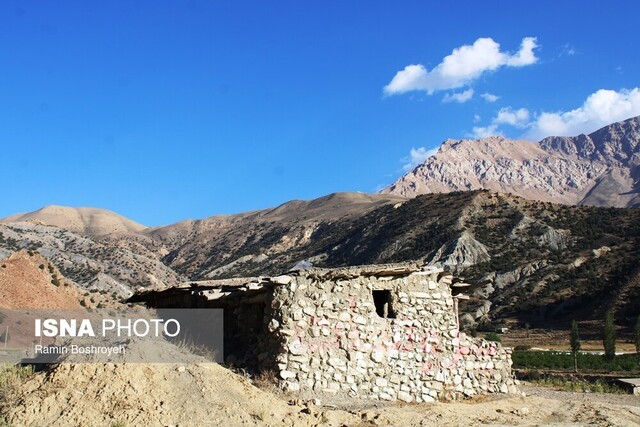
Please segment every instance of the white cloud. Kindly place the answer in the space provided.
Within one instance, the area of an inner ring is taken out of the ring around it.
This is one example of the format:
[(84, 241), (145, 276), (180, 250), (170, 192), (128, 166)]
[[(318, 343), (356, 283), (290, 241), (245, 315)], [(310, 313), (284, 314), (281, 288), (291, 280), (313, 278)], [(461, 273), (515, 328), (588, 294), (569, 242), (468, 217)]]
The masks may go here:
[(432, 156), (437, 152), (439, 147), (432, 149), (428, 150), (423, 147), (416, 148), (411, 148), (410, 153), (408, 157), (401, 159), (405, 163), (402, 168), (406, 172), (410, 171), (419, 165), (425, 162), (428, 158)]
[(476, 139), (490, 137), (488, 136), (503, 135), (498, 129), (498, 124), (492, 124), (487, 126), (474, 126), (470, 135), (471, 137)]
[(500, 45), (491, 38), (479, 38), (471, 45), (464, 45), (455, 49), (430, 71), (420, 64), (409, 65), (395, 75), (389, 84), (384, 87), (385, 94), (392, 95), (418, 90), (432, 94), (436, 91), (460, 88), (466, 86), (486, 72), (496, 70), (502, 66), (519, 67), (535, 63), (538, 59), (533, 51), (537, 46), (536, 37), (527, 37), (522, 40), (520, 49), (516, 54), (511, 54), (500, 51)]
[(446, 94), (443, 99), (444, 103), (452, 102), (463, 103), (469, 101), (473, 97), (474, 91), (471, 87), (469, 89), (462, 92), (455, 93), (451, 94)]
[(474, 138), (483, 138), (496, 135), (503, 135), (499, 128), (500, 125), (508, 125), (519, 128), (527, 128), (530, 124), (530, 112), (525, 108), (514, 110), (508, 106), (499, 110), (496, 116), (492, 119), (491, 124), (484, 126), (473, 126), (470, 136)]
[(484, 93), (480, 95), (484, 100), (490, 103), (492, 103), (498, 100), (500, 97), (496, 95), (489, 93)]
[(517, 110), (514, 110), (509, 107), (507, 107), (499, 110), (498, 114), (493, 118), (492, 124), (500, 125), (501, 124), (507, 124), (519, 128), (524, 128), (529, 126), (530, 116), (529, 111), (525, 108), (521, 108)]
[(506, 55), (506, 66), (519, 67), (533, 64), (538, 60), (533, 51), (537, 46), (536, 38), (532, 37), (527, 37), (522, 40), (520, 50), (516, 54), (512, 56)]
[(526, 137), (533, 139), (539, 139), (549, 136), (573, 136), (583, 133), (589, 133), (609, 124), (635, 116), (640, 115), (640, 88), (636, 87), (630, 90), (623, 89), (619, 91), (602, 89), (588, 96), (582, 106), (568, 112), (543, 112), (537, 115), (530, 126), (530, 130), (526, 133)]
[(506, 125), (521, 129), (527, 129), (523, 137), (536, 140), (549, 136), (574, 136), (584, 133), (589, 133), (609, 124), (640, 115), (640, 87), (629, 89), (621, 89), (620, 91), (601, 89), (588, 96), (581, 106), (570, 111), (546, 112), (532, 113), (525, 108), (515, 109), (508, 107), (500, 109), (492, 119), (490, 125), (473, 127), (470, 136), (477, 138), (502, 134), (500, 127)]
[(567, 43), (561, 47), (561, 55), (573, 56), (574, 55), (577, 53), (575, 49), (571, 44)]

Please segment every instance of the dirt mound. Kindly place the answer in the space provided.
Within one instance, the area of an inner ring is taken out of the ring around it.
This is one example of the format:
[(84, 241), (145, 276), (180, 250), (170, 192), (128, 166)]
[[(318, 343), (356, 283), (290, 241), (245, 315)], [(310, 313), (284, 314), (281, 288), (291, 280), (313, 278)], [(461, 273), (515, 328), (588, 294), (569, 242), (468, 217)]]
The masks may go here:
[(537, 396), (486, 396), (463, 402), (426, 404), (384, 404), (380, 402), (336, 402), (344, 409), (287, 403), (281, 398), (256, 388), (247, 379), (213, 363), (186, 364), (61, 364), (48, 373), (39, 373), (20, 387), (17, 393), (17, 402), (7, 415), (10, 426), (91, 426), (95, 425), (144, 426), (237, 426), (244, 425), (287, 426), (407, 426), (440, 425), (555, 425), (562, 426), (585, 425), (640, 425), (640, 402), (636, 397), (544, 391), (529, 387)]
[[(303, 408), (290, 405), (270, 394), (256, 388), (243, 378), (213, 363), (184, 365), (172, 364), (66, 364), (58, 366), (48, 374), (39, 374), (22, 387), (19, 397), (20, 404), (9, 413), (9, 420), (12, 425), (46, 426), (93, 425), (159, 426), (176, 425), (184, 426), (217, 425), (231, 426), (244, 425), (284, 425), (295, 426), (316, 425), (320, 421), (316, 416), (300, 412)], [(336, 422), (328, 425), (341, 425)]]
[(0, 308), (55, 308), (76, 309), (83, 308), (80, 304), (82, 297), (75, 286), (66, 279), (62, 275), (49, 261), (37, 253), (28, 251), (20, 251), (5, 259), (0, 260)]

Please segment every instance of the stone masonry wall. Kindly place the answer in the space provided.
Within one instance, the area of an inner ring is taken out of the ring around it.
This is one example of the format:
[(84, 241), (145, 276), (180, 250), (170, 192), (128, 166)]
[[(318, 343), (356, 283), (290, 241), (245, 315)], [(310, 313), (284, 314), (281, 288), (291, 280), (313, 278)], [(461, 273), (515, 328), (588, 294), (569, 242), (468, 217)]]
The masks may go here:
[[(277, 336), (281, 347), (275, 361), (284, 388), (290, 391), (310, 391), (371, 399), (424, 402), (484, 393), (516, 391), (511, 372), (511, 353), (496, 343), (470, 337), (459, 332), (455, 301), (451, 294), (451, 276), (444, 276), (437, 271), (419, 271), (408, 274), (392, 276), (357, 276), (345, 279), (327, 278), (310, 272), (291, 277), (291, 283), (273, 288), (268, 330)], [(389, 290), (390, 304), (385, 310), (396, 318), (384, 318), (377, 314), (372, 290)]]

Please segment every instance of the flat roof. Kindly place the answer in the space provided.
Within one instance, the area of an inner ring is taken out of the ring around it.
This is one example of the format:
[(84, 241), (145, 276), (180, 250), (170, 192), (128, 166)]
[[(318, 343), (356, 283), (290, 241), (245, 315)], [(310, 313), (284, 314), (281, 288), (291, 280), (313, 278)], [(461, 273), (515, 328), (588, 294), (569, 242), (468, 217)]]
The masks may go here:
[(622, 382), (633, 385), (635, 387), (640, 387), (640, 378), (621, 378), (616, 381)]

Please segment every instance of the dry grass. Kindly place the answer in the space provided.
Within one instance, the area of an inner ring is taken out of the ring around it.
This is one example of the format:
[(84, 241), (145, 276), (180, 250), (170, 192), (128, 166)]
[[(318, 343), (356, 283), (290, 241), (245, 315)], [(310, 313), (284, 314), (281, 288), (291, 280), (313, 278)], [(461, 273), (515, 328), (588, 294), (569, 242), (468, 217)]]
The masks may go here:
[(10, 425), (9, 421), (6, 419), (6, 415), (15, 402), (16, 391), (21, 384), (31, 377), (34, 373), (33, 367), (31, 366), (22, 367), (14, 364), (0, 364), (0, 426), (6, 426)]
[(190, 354), (202, 357), (207, 360), (212, 362), (216, 360), (218, 355), (216, 351), (209, 348), (203, 345), (194, 343), (183, 339), (181, 340), (171, 340), (170, 342), (178, 348), (183, 351)]
[(282, 390), (277, 386), (278, 382), (275, 371), (271, 370), (265, 370), (254, 376), (251, 380), (252, 384), (256, 387), (264, 391), (271, 393), (275, 395), (282, 395)]

